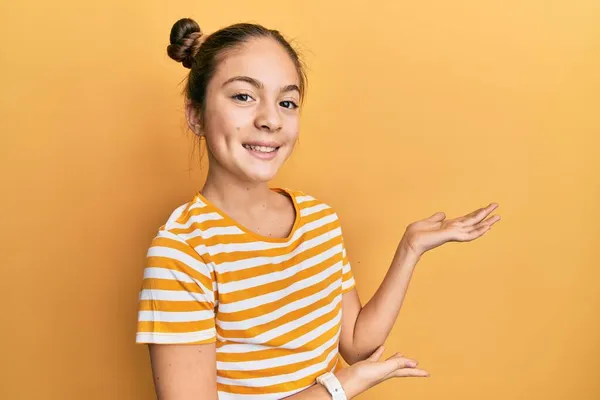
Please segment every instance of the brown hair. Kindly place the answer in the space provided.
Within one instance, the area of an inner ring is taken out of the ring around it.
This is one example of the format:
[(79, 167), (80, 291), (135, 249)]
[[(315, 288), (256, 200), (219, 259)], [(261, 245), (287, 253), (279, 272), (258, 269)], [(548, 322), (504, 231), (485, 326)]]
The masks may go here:
[(184, 91), (185, 95), (200, 111), (200, 121), (203, 122), (206, 103), (206, 93), (208, 84), (214, 75), (219, 63), (223, 61), (228, 53), (254, 38), (271, 38), (275, 40), (286, 50), (296, 67), (300, 82), (300, 97), (302, 102), (307, 82), (305, 67), (297, 52), (279, 31), (268, 29), (259, 24), (242, 23), (231, 25), (221, 29), (207, 36), (203, 34), (199, 26), (193, 19), (184, 18), (177, 21), (173, 26), (170, 33), (170, 44), (167, 48), (168, 55), (173, 59), (181, 63), (190, 70)]

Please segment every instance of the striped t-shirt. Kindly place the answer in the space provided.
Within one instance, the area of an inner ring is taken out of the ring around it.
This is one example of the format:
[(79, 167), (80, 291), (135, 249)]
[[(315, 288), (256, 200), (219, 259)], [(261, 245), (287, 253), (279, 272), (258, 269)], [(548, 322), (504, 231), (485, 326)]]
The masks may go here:
[(327, 371), (337, 372), (339, 335), (341, 330), (342, 294), (351, 290), (355, 284), (344, 246), (339, 218), (331, 207), (303, 193), (286, 189), (273, 189), (292, 198), (296, 214), (294, 226), (287, 238), (273, 238), (254, 233), (236, 222), (199, 193), (189, 202), (177, 208), (159, 230), (148, 251), (141, 291), (136, 342), (141, 343), (216, 343), (218, 396), (220, 400), (257, 399), (263, 400), (280, 399), (298, 392), (314, 384), (316, 377)]

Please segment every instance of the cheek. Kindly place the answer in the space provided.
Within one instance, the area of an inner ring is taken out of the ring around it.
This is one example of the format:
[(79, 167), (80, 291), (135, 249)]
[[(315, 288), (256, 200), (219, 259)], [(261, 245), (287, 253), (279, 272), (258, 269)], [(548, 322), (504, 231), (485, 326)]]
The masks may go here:
[(286, 135), (289, 139), (291, 141), (296, 141), (299, 135), (300, 126), (299, 122), (299, 118), (296, 116), (294, 116), (287, 119), (285, 126), (286, 124), (286, 129), (287, 135)]
[(208, 122), (206, 135), (207, 139), (212, 144), (215, 149), (224, 149), (231, 146), (233, 144), (239, 142), (241, 134), (244, 129), (243, 121), (234, 113), (221, 110), (221, 112), (213, 113), (210, 117)]
[(299, 127), (297, 126), (291, 130), (290, 137), (290, 142), (291, 140), (294, 144), (298, 139), (300, 134), (299, 131)]

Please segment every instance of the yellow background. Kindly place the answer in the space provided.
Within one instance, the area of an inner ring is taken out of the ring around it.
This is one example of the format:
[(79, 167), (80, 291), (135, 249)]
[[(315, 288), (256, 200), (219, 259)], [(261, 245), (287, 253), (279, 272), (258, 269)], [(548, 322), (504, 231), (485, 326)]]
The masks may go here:
[(181, 92), (186, 69), (166, 57), (169, 29), (179, 17), (193, 16), (207, 32), (240, 21), (259, 22), (298, 40), (309, 66), (309, 88), (299, 148), (273, 184), (301, 189), (334, 205), (341, 217), (361, 300), (366, 303), (381, 281), (406, 224), (443, 210), (451, 218), (496, 201), (503, 220), (478, 242), (448, 244), (425, 255), (418, 265), (402, 312), (386, 344), (386, 357), (399, 350), (431, 372), (430, 379), (399, 379), (386, 382), (361, 395), (359, 399), (503, 399), (600, 399), (600, 250), (600, 144), (600, 7), (598, 1), (328, 1), (117, 1), (89, 2), (57, 0), (52, 2), (4, 1), (0, 7), (1, 72), (0, 159), (2, 175), (0, 302), (0, 399), (152, 399), (153, 391), (146, 347), (134, 345), (137, 300), (145, 254), (152, 236), (174, 208), (189, 200), (202, 183), (202, 173), (184, 122)]

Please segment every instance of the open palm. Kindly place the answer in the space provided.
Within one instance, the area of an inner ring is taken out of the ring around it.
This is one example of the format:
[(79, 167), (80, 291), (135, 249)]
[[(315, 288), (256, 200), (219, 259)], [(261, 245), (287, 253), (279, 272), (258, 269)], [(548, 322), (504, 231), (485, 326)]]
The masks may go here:
[(446, 215), (442, 212), (437, 212), (430, 217), (422, 220), (411, 223), (407, 228), (402, 240), (407, 244), (409, 248), (419, 255), (424, 253), (447, 242), (466, 242), (471, 241), (480, 237), (488, 231), (494, 224), (500, 220), (500, 216), (496, 215), (489, 218), (488, 217), (499, 205), (495, 203), (492, 203), (486, 207), (478, 209), (470, 213), (460, 217), (452, 219), (446, 219)]

